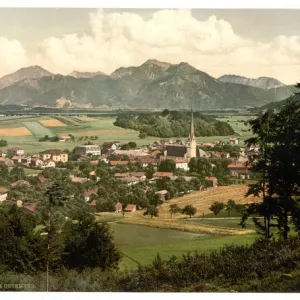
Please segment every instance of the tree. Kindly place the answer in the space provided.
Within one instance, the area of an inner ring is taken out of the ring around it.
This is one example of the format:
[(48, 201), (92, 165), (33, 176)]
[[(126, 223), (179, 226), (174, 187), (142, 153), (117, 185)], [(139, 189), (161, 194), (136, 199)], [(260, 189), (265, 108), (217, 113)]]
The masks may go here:
[(137, 136), (141, 139), (145, 139), (147, 137), (147, 133), (144, 131), (140, 131), (139, 136)]
[(149, 215), (151, 216), (151, 220), (153, 216), (156, 216), (157, 218), (158, 214), (158, 210), (154, 205), (150, 205), (144, 213), (144, 215)]
[(224, 203), (220, 202), (214, 202), (210, 207), (209, 209), (217, 216), (224, 208), (225, 207)]
[(50, 269), (57, 268), (60, 264), (61, 257), (63, 250), (62, 238), (59, 233), (62, 229), (66, 221), (67, 209), (69, 197), (68, 197), (63, 189), (60, 184), (55, 183), (46, 189), (45, 196), (41, 204), (37, 207), (40, 214), (40, 222), (45, 226), (45, 230), (47, 234), (47, 253), (46, 264), (47, 286), (47, 292), (49, 289), (49, 275)]
[(228, 217), (232, 216), (231, 215), (231, 212), (235, 210), (236, 208), (236, 204), (234, 200), (231, 199), (227, 202), (226, 206), (225, 206), (228, 213)]
[[(293, 215), (292, 220), (296, 219), (295, 212), (297, 211), (298, 201), (300, 176), (299, 172), (300, 164), (299, 156), (300, 150), (300, 141), (299, 137), (300, 127), (300, 107), (298, 102), (290, 101), (278, 112), (268, 111), (262, 114), (256, 119), (249, 122), (252, 126), (252, 130), (255, 136), (247, 141), (249, 145), (256, 143), (260, 146), (260, 152), (251, 158), (252, 170), (260, 176), (258, 183), (251, 185), (248, 194), (258, 195), (262, 193), (262, 202), (255, 205), (251, 205), (243, 214), (242, 225), (250, 215), (257, 214), (263, 216), (263, 225), (257, 219), (256, 224), (261, 231), (263, 231), (265, 238), (271, 238), (272, 236), (270, 229), (273, 225), (270, 218), (274, 218), (277, 222), (276, 226), (279, 232), (280, 236), (286, 240), (290, 230), (290, 224), (289, 215)], [(300, 85), (296, 84), (299, 89)]]
[(39, 233), (34, 230), (37, 224), (37, 221), (34, 215), (28, 212), (23, 208), (19, 208), (15, 205), (0, 208), (0, 243), (1, 247), (0, 258), (0, 265), (11, 272), (13, 271), (23, 273), (33, 273), (43, 269), (45, 261), (45, 252), (46, 252), (42, 246), (42, 239)]
[(153, 177), (153, 175), (155, 172), (154, 168), (152, 164), (150, 164), (146, 167), (145, 174), (147, 178), (148, 179), (152, 179)]
[(169, 211), (172, 219), (173, 214), (180, 213), (181, 211), (180, 207), (176, 204), (171, 204), (169, 207)]
[(117, 268), (121, 255), (119, 251), (113, 243), (113, 238), (108, 226), (106, 223), (102, 224), (97, 223), (94, 217), (87, 213), (85, 213), (78, 219), (78, 223), (74, 223), (70, 220), (65, 230), (65, 239), (66, 243), (63, 260), (64, 265), (68, 268), (81, 270), (85, 268), (100, 268), (104, 270), (113, 268)]
[(159, 171), (162, 172), (175, 172), (176, 168), (176, 165), (174, 161), (169, 159), (168, 159), (161, 161), (161, 163), (159, 165)]
[(194, 206), (190, 205), (186, 205), (182, 210), (182, 214), (185, 214), (190, 216), (190, 218), (196, 214), (197, 210)]
[(0, 143), (0, 147), (7, 147), (7, 145), (8, 145), (6, 140), (2, 140), (1, 138)]
[(162, 116), (165, 117), (169, 115), (170, 111), (168, 109), (164, 109), (162, 112)]

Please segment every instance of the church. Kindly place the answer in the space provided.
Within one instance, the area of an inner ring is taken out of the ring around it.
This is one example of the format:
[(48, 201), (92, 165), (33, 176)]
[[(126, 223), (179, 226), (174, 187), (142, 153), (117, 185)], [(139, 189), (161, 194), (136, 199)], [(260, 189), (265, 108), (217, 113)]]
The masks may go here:
[(168, 158), (172, 159), (173, 158), (183, 158), (187, 160), (188, 161), (192, 158), (196, 157), (197, 155), (197, 150), (195, 132), (194, 123), (193, 112), (191, 109), (191, 118), (190, 129), (188, 139), (185, 145), (171, 144), (166, 144), (165, 147), (164, 155), (165, 159)]

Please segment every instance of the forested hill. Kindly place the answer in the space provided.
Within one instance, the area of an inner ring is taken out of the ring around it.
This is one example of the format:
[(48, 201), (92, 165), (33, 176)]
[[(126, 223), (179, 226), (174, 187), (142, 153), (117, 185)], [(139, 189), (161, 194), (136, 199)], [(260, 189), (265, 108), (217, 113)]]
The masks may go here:
[[(138, 116), (129, 114), (126, 114), (118, 116), (114, 124), (116, 126), (128, 129), (131, 129), (140, 131), (140, 137), (152, 136), (164, 138), (175, 137), (187, 137), (189, 133), (191, 117), (191, 114), (186, 112), (170, 111), (166, 110), (159, 114), (155, 114), (151, 113), (147, 114), (142, 114)], [(234, 130), (227, 122), (219, 121), (212, 117), (203, 115), (196, 111), (194, 114), (195, 136), (225, 136), (234, 134)]]

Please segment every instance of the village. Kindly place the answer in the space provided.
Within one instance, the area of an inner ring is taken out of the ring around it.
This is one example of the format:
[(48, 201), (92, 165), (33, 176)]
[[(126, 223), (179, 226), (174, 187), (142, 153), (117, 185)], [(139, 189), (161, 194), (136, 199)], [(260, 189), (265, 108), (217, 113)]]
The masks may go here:
[[(0, 152), (0, 165), (9, 169), (19, 169), (30, 170), (30, 179), (35, 179), (38, 184), (45, 184), (49, 179), (45, 178), (41, 172), (47, 169), (69, 170), (70, 181), (75, 184), (83, 185), (86, 183), (97, 182), (101, 179), (96, 173), (97, 166), (105, 164), (117, 181), (130, 186), (139, 184), (150, 185), (161, 179), (166, 179), (174, 182), (180, 178), (187, 182), (192, 182), (197, 178), (197, 174), (190, 172), (190, 165), (192, 160), (203, 159), (209, 163), (212, 169), (216, 166), (214, 162), (221, 160), (227, 162), (227, 172), (232, 180), (246, 180), (251, 178), (248, 162), (249, 158), (259, 152), (258, 147), (240, 147), (238, 138), (228, 138), (224, 141), (218, 140), (212, 143), (203, 143), (196, 145), (192, 118), (190, 132), (188, 140), (158, 140), (145, 147), (138, 147), (133, 141), (123, 146), (117, 141), (105, 142), (100, 146), (92, 143), (77, 146), (72, 151), (51, 149), (31, 155), (27, 155), (22, 147), (7, 148), (7, 153)], [(29, 198), (25, 201), (10, 196), (10, 192), (20, 186), (31, 186), (30, 182), (25, 177), (9, 183), (9, 186), (0, 186), (0, 203), (15, 201), (18, 206), (32, 202)], [(219, 177), (209, 174), (205, 174), (203, 182), (198, 181), (185, 192), (180, 192), (173, 196), (180, 196), (193, 190), (201, 190), (207, 188), (217, 188)], [(86, 202), (91, 206), (96, 206), (98, 188), (90, 188), (91, 184), (87, 184), (85, 190), (81, 192)], [(139, 206), (133, 203), (128, 203), (123, 208), (121, 202), (114, 203), (116, 212), (135, 212)], [(170, 198), (170, 191), (165, 189), (156, 191), (162, 201)], [(79, 165), (83, 165), (90, 171), (84, 176), (78, 176), (76, 171)], [(37, 203), (32, 203), (23, 207), (34, 212)], [(70, 136), (61, 136), (59, 141), (68, 143)], [(234, 152), (216, 151), (215, 149), (234, 149)], [(149, 176), (149, 168), (153, 171)]]

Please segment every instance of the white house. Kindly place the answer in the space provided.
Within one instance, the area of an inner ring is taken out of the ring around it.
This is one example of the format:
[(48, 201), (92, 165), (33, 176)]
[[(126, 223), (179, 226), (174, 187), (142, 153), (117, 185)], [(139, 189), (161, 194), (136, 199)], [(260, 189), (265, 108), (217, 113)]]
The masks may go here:
[(189, 169), (188, 164), (188, 159), (182, 158), (177, 157), (179, 158), (174, 158), (173, 160), (175, 163), (177, 169), (182, 169), (186, 171), (190, 170)]
[(0, 203), (5, 201), (7, 198), (9, 190), (4, 187), (0, 187)]
[(96, 155), (101, 155), (101, 150), (99, 145), (80, 145), (75, 148), (75, 154), (78, 155), (89, 155), (87, 154)]
[(237, 138), (229, 138), (229, 143), (233, 145), (238, 145), (239, 142)]
[(54, 167), (55, 169), (56, 165), (55, 162), (52, 160), (49, 159), (44, 161), (44, 165), (43, 168), (50, 167)]

